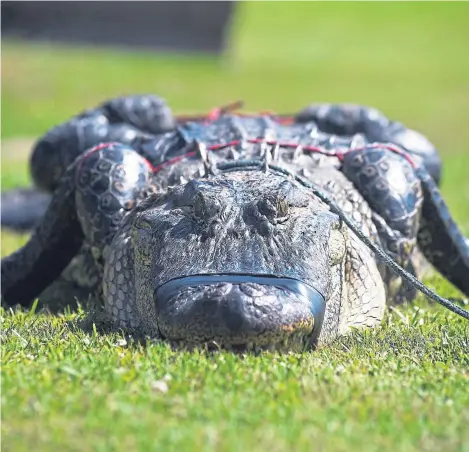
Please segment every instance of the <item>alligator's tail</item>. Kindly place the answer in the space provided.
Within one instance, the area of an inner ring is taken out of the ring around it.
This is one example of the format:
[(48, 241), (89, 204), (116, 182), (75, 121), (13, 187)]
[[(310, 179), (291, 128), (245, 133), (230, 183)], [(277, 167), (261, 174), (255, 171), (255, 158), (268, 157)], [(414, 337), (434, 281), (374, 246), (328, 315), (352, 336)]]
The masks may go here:
[(31, 186), (27, 188), (19, 188), (10, 190), (1, 194), (1, 227), (20, 233), (32, 231), (40, 221), (44, 215), (51, 200), (51, 195)]

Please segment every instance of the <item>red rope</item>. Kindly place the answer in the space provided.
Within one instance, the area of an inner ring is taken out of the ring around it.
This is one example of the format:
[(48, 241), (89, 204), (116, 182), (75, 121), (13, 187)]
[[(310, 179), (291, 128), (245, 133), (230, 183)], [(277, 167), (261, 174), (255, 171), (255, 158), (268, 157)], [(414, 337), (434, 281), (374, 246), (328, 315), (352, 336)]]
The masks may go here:
[[(376, 143), (360, 147), (340, 150), (328, 150), (315, 146), (301, 146), (302, 150), (311, 153), (318, 153), (324, 155), (335, 157), (342, 161), (346, 154), (355, 151), (362, 151), (369, 148), (384, 148), (405, 158), (413, 168), (415, 167), (415, 163), (409, 155), (403, 150), (395, 146), (387, 144), (380, 144)], [(185, 159), (192, 157), (196, 155), (196, 151), (191, 151), (166, 161), (152, 168), (154, 173), (161, 171), (164, 168)], [(297, 148), (299, 147), (298, 143), (279, 142), (275, 140), (266, 140), (258, 138), (260, 139), (251, 139), (243, 140), (248, 143), (255, 144), (264, 143), (268, 145), (275, 146), (277, 145), (286, 148)], [(234, 140), (234, 141), (207, 146), (207, 151), (215, 151), (232, 146), (236, 146), (244, 142), (241, 140)]]
[[(238, 110), (244, 106), (244, 102), (240, 100), (229, 104), (222, 107), (218, 107), (210, 110), (208, 114), (202, 115), (198, 115), (176, 116), (176, 120), (179, 122), (186, 122), (191, 121), (202, 122), (206, 124), (214, 121), (218, 119), (223, 115)], [(237, 112), (236, 115), (243, 117), (255, 117), (260, 115), (267, 116), (280, 124), (289, 125), (293, 123), (293, 115), (278, 115), (271, 111), (262, 111), (255, 113)]]
[[(355, 151), (361, 151), (367, 148), (385, 148), (396, 154), (400, 155), (408, 161), (412, 167), (415, 167), (415, 163), (408, 153), (396, 146), (388, 144), (370, 144), (362, 147), (339, 150), (328, 150), (315, 146), (301, 146), (302, 150), (309, 153), (318, 153), (324, 155), (335, 157), (342, 161), (347, 153)], [(244, 105), (243, 101), (237, 101), (222, 107), (212, 109), (207, 116), (202, 117), (198, 116), (190, 117), (178, 117), (178, 121), (189, 121), (191, 120), (202, 121), (206, 124), (214, 121), (224, 114), (231, 112), (240, 108)], [(145, 158), (149, 167), (153, 173), (157, 173), (166, 167), (185, 159), (196, 156), (196, 151), (191, 151), (168, 160), (156, 166), (151, 165)], [(267, 140), (259, 138), (243, 140), (248, 143), (255, 144), (263, 143), (273, 146), (279, 146), (285, 148), (297, 148), (301, 145), (297, 143), (279, 142), (275, 140)], [(265, 115), (269, 116), (275, 121), (284, 125), (289, 125), (293, 123), (293, 117), (289, 115), (284, 115), (278, 116), (271, 112), (264, 112)], [(207, 147), (207, 151), (215, 151), (240, 144), (244, 141), (239, 140), (235, 140), (230, 142), (215, 144)], [(91, 154), (112, 144), (118, 143), (103, 143), (91, 149), (85, 153), (81, 162), (80, 167), (85, 159)], [(251, 117), (257, 116), (263, 113), (249, 114), (238, 114), (238, 116)]]
[(85, 160), (87, 158), (92, 154), (98, 151), (111, 146), (115, 145), (119, 145), (122, 143), (114, 142), (106, 142), (97, 145), (87, 150), (82, 156), (78, 164), (77, 173), (79, 174), (81, 170)]

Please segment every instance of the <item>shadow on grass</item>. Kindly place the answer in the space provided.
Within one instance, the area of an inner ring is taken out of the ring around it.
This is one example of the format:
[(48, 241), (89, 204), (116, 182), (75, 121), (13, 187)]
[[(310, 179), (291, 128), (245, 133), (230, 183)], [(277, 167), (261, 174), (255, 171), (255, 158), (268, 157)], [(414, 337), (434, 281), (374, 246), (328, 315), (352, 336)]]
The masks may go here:
[[(373, 329), (354, 329), (348, 334), (338, 338), (327, 345), (314, 350), (303, 350), (305, 357), (314, 354), (340, 362), (346, 362), (349, 356), (373, 360), (385, 357), (415, 364), (439, 363), (446, 366), (469, 366), (469, 356), (466, 352), (469, 348), (469, 326), (466, 321), (420, 300), (420, 306), (403, 306), (389, 310), (380, 326)], [(229, 349), (212, 344), (193, 345), (170, 343), (165, 340), (150, 337), (136, 331), (128, 332), (116, 327), (102, 307), (92, 303), (71, 305), (55, 309), (41, 306), (36, 302), (30, 310), (18, 307), (7, 310), (2, 308), (1, 318), (14, 317), (12, 324), (19, 324), (21, 328), (7, 327), (2, 334), (2, 343), (13, 340), (15, 335), (19, 337), (28, 336), (47, 337), (69, 341), (77, 338), (81, 342), (86, 337), (89, 342), (114, 343), (129, 349), (138, 348), (158, 344), (168, 347), (174, 352), (191, 352), (208, 356), (221, 352), (235, 354), (239, 356), (258, 356), (267, 353), (275, 355), (298, 355), (298, 351), (260, 349), (248, 350), (241, 348)]]

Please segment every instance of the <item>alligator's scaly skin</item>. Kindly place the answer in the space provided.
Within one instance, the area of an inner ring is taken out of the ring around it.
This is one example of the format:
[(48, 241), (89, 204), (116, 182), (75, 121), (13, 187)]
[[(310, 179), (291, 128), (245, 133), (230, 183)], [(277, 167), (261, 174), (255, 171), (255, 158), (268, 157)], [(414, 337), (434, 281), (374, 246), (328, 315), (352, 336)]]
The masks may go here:
[[(272, 117), (225, 115), (203, 123), (189, 122), (157, 135), (175, 125), (169, 110), (157, 97), (139, 97), (112, 101), (52, 130), (38, 143), (32, 158), (32, 171), (37, 184), (54, 192), (48, 211), (26, 246), (2, 261), (2, 295), (5, 302), (26, 304), (41, 293), (44, 300), (58, 296), (70, 303), (78, 288), (103, 303), (115, 326), (186, 344), (214, 343), (231, 347), (252, 347), (301, 348), (305, 345), (324, 344), (353, 327), (375, 326), (382, 320), (386, 303), (412, 299), (416, 293), (401, 284), (316, 195), (290, 178), (270, 170), (269, 165), (277, 165), (303, 177), (328, 194), (359, 226), (365, 234), (387, 251), (402, 266), (414, 272), (419, 251), (464, 293), (469, 294), (467, 246), (443, 205), (434, 206), (437, 189), (431, 178), (420, 177), (410, 161), (388, 144), (398, 144), (410, 154), (417, 167), (425, 166), (434, 179), (439, 182), (441, 165), (437, 151), (423, 136), (387, 119), (375, 110), (358, 106), (312, 106), (300, 113), (292, 125), (283, 125)], [(264, 168), (219, 171), (220, 164), (228, 161), (256, 159), (264, 162)], [(321, 330), (314, 304), (323, 298), (326, 304)], [(439, 252), (439, 242), (445, 243), (445, 253)]]

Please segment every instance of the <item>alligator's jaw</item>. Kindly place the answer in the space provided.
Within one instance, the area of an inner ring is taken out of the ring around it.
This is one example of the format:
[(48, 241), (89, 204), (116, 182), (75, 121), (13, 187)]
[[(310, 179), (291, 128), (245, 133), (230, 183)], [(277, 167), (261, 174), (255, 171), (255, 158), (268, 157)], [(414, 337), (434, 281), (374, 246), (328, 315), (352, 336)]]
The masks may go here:
[(324, 298), (313, 288), (299, 281), (291, 279), (248, 275), (196, 275), (172, 280), (158, 288), (155, 294), (158, 327), (163, 337), (172, 344), (191, 348), (200, 346), (210, 349), (226, 349), (238, 352), (266, 350), (291, 351), (303, 350), (314, 343), (320, 330), (325, 307)]

